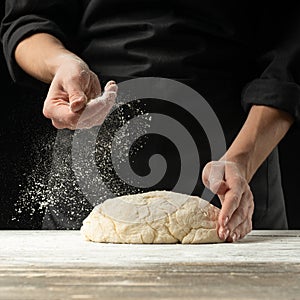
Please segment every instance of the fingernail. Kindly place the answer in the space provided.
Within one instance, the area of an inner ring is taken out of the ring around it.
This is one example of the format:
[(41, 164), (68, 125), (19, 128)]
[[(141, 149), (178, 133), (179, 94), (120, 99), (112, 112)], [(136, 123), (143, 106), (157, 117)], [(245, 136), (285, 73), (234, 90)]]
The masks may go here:
[(235, 232), (232, 236), (233, 243), (234, 242), (237, 240), (237, 236)]
[(227, 239), (229, 235), (230, 231), (227, 229), (225, 233), (225, 239)]
[(220, 228), (219, 231), (219, 236), (222, 240), (223, 238), (224, 233), (222, 228)]
[(75, 113), (76, 112), (80, 111), (85, 105), (85, 103), (84, 102), (80, 100), (77, 100), (73, 102), (70, 105), (70, 110)]
[(228, 224), (229, 218), (228, 216), (227, 216), (224, 222), (224, 227)]
[(76, 108), (76, 105), (71, 105), (70, 108), (71, 112), (75, 113), (77, 112), (82, 108), (78, 106)]

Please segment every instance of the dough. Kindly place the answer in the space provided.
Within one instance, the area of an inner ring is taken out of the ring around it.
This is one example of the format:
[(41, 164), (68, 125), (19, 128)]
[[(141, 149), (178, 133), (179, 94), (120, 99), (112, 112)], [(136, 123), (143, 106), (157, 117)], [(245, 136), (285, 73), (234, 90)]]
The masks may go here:
[(80, 230), (83, 237), (87, 240), (95, 242), (116, 243), (146, 244), (153, 243), (212, 243), (223, 242), (218, 237), (216, 228), (219, 209), (199, 197), (168, 191), (152, 191), (143, 193), (112, 198), (96, 206), (83, 222), (82, 226)]

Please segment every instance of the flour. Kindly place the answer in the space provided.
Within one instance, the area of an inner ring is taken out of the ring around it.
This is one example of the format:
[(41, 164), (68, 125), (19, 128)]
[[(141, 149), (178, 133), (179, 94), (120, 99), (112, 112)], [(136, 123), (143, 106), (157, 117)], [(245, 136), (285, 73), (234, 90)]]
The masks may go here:
[[(86, 196), (77, 182), (77, 178), (74, 173), (73, 168), (71, 154), (74, 131), (64, 129), (57, 131), (56, 137), (47, 135), (34, 136), (33, 141), (35, 150), (29, 159), (33, 160), (33, 169), (28, 171), (24, 175), (26, 182), (20, 188), (20, 194), (15, 206), (15, 214), (12, 219), (16, 221), (26, 218), (30, 221), (34, 219), (42, 220), (45, 210), (50, 209), (60, 223), (64, 223), (70, 228), (76, 228), (87, 214), (91, 211), (92, 207), (87, 201)], [(131, 103), (118, 103), (116, 109), (110, 117), (109, 115), (97, 132), (97, 140), (94, 153), (89, 159), (93, 161), (97, 166), (101, 178), (107, 185), (113, 194), (120, 195), (141, 191), (135, 187), (132, 187), (118, 178), (111, 161), (112, 141), (114, 137), (114, 133), (118, 130), (117, 139), (113, 140), (122, 150), (128, 152), (132, 155), (136, 152), (142, 149), (145, 139), (141, 139), (133, 145), (129, 144), (126, 135), (126, 122), (135, 116), (144, 114), (147, 119), (147, 113), (144, 112), (142, 103), (138, 100)], [(95, 139), (94, 132), (84, 128), (86, 137), (85, 141), (86, 145), (82, 145), (82, 154), (80, 163), (82, 167), (80, 174), (81, 178), (85, 178), (87, 170), (84, 166), (86, 159), (85, 146)], [(92, 181), (88, 180), (85, 181), (90, 193), (88, 197), (95, 198), (95, 201), (100, 202), (106, 198), (100, 199), (98, 197), (100, 191), (94, 191), (99, 185), (97, 176)], [(141, 127), (136, 129), (142, 136), (145, 130)], [(123, 156), (116, 154), (119, 160), (124, 159)], [(143, 126), (149, 126), (145, 122)]]

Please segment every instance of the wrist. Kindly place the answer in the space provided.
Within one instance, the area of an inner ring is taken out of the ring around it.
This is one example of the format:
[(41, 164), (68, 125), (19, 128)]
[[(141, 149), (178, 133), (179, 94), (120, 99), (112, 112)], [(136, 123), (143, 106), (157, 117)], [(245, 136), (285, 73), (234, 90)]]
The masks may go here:
[(75, 60), (78, 63), (85, 64), (80, 58), (73, 53), (65, 49), (61, 49), (63, 50), (59, 51), (53, 55), (49, 56), (46, 60), (45, 58), (46, 71), (49, 78), (50, 83), (51, 82), (60, 67), (65, 64), (68, 64), (68, 62), (74, 63)]
[(249, 182), (259, 167), (278, 143), (280, 141), (291, 125), (293, 121), (292, 117), (285, 112), (279, 110), (271, 107), (261, 106), (253, 106), (244, 125), (228, 150), (222, 159), (225, 160), (235, 162), (239, 167), (245, 179)]
[[(61, 42), (55, 37), (49, 34), (45, 33), (37, 33), (21, 41), (16, 48), (15, 53), (15, 57), (16, 61), (22, 69), (30, 75), (43, 82), (50, 83), (53, 79), (59, 68), (69, 60), (74, 59), (83, 63), (81, 59), (73, 53), (67, 50)], [(30, 63), (35, 60), (35, 64)]]
[(253, 170), (252, 166), (251, 153), (246, 151), (240, 152), (242, 151), (236, 152), (234, 152), (229, 149), (220, 160), (223, 161), (234, 163), (237, 167), (242, 177), (245, 178), (248, 183), (249, 183), (253, 175)]

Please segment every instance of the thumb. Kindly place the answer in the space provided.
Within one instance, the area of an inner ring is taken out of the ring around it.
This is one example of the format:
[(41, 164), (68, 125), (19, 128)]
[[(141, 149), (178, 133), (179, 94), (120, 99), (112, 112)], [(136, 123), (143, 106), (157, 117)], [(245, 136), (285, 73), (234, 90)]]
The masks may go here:
[(217, 181), (213, 181), (213, 179), (210, 183), (210, 188), (213, 193), (220, 195), (225, 195), (229, 188), (226, 182), (223, 180)]
[(220, 162), (216, 161), (212, 161), (205, 166), (202, 173), (202, 180), (205, 186), (210, 189), (213, 193), (220, 195), (224, 195), (228, 189), (228, 185), (224, 179), (225, 171), (224, 164)]
[(82, 91), (76, 91), (69, 95), (70, 109), (74, 113), (79, 111), (84, 108), (87, 102), (87, 98), (84, 92)]

